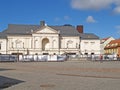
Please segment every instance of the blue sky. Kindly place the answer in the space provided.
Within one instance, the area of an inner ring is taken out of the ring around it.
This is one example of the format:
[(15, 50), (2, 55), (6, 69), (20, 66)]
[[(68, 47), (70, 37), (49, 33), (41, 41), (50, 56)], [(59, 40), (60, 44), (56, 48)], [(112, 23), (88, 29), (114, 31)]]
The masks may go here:
[(101, 38), (103, 38), (111, 36), (115, 38), (120, 38), (120, 0), (0, 0), (0, 31), (2, 31), (7, 28), (8, 24), (30, 24), (37, 25), (39, 24), (41, 20), (45, 20), (46, 24), (51, 25), (59, 25), (70, 24), (74, 26), (80, 25), (84, 25), (84, 32), (87, 33), (93, 33), (97, 35)]

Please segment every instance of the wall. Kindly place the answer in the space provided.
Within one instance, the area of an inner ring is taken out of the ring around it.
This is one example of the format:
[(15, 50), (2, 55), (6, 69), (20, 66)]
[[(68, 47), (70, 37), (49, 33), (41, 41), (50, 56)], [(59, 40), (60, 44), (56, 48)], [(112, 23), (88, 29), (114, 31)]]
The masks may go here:
[(8, 40), (7, 47), (8, 50), (7, 51), (8, 54), (16, 53), (20, 53), (27, 54), (27, 50), (29, 49), (29, 51), (32, 47), (31, 43), (32, 39), (31, 36), (26, 36), (20, 35), (22, 36), (18, 35), (20, 36), (8, 36)]
[(7, 52), (6, 53), (7, 45), (6, 47), (7, 41), (6, 39), (0, 39), (0, 43), (1, 45), (0, 50), (0, 54), (6, 54)]
[(89, 54), (93, 53), (96, 54), (100, 54), (100, 40), (82, 40), (81, 43), (81, 50), (82, 54), (88, 53)]
[(79, 37), (61, 37), (61, 49), (67, 49), (65, 48), (71, 49), (69, 48), (74, 49), (78, 48), (79, 42)]

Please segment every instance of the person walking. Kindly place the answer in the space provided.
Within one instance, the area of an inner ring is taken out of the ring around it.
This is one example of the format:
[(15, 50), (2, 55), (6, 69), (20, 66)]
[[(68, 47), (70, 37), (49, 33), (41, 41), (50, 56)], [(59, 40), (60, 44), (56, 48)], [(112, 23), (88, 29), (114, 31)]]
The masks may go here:
[(117, 60), (119, 60), (119, 54), (117, 54)]
[(102, 64), (103, 60), (103, 56), (104, 55), (100, 54), (100, 61)]

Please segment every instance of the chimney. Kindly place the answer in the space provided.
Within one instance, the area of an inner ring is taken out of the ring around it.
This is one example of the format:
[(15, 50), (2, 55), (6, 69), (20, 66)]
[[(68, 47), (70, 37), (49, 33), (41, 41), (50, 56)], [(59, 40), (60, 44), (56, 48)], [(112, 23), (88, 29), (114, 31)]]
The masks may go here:
[(45, 21), (40, 21), (40, 26), (45, 26)]
[(77, 31), (80, 33), (84, 33), (83, 30), (83, 25), (77, 25)]

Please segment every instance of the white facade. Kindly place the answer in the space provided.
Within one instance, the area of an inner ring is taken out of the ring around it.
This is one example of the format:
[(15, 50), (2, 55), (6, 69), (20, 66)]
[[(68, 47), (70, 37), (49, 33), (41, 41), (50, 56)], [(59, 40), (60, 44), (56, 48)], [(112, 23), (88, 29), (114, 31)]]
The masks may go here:
[[(12, 31), (15, 34), (7, 34), (6, 37), (7, 38), (2, 39), (1, 37), (0, 42), (1, 46), (0, 53), (3, 54), (36, 54), (64, 54), (69, 53), (80, 54), (80, 51), (83, 54), (100, 54), (100, 42), (99, 38), (97, 39), (91, 38), (93, 39), (84, 39), (84, 37), (80, 38), (79, 32), (76, 33), (79, 35), (64, 35), (60, 32), (63, 32), (52, 28), (48, 26), (42, 26), (44, 27), (33, 30), (28, 30), (30, 31), (28, 35), (26, 31), (26, 34), (16, 34)], [(10, 31), (8, 27), (7, 33)], [(13, 30), (14, 28), (11, 29), (11, 26), (10, 29)], [(67, 25), (65, 28), (67, 27), (68, 29)], [(69, 33), (71, 34), (70, 31)], [(67, 31), (66, 33), (68, 33)], [(16, 31), (17, 33), (17, 30)]]
[(5, 39), (0, 39), (0, 54), (6, 54), (7, 52), (7, 40)]
[(81, 43), (81, 50), (82, 54), (100, 54), (100, 40), (82, 40)]

